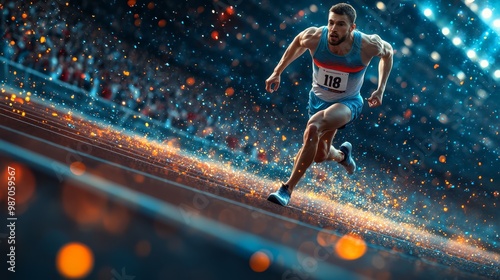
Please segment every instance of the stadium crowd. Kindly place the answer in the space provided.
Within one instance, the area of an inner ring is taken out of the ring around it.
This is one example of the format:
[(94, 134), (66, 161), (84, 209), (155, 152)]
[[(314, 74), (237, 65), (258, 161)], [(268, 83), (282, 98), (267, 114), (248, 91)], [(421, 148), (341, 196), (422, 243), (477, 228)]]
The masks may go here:
[(233, 88), (211, 82), (195, 76), (185, 68), (162, 61), (158, 56), (138, 47), (115, 35), (111, 28), (99, 24), (89, 15), (84, 14), (76, 8), (57, 1), (48, 1), (22, 2), (9, 0), (0, 5), (1, 11), (1, 27), (4, 31), (0, 45), (1, 56), (45, 74), (50, 77), (83, 89), (93, 96), (111, 101), (159, 121), (167, 127), (184, 131), (194, 136), (221, 143), (238, 153), (245, 153), (253, 160), (266, 163), (271, 157), (278, 157), (272, 141), (265, 142), (260, 139), (277, 139), (282, 136), (268, 134), (273, 130), (261, 130), (253, 124), (259, 122), (253, 112), (258, 112), (259, 106), (249, 107), (245, 100), (233, 97), (237, 94)]

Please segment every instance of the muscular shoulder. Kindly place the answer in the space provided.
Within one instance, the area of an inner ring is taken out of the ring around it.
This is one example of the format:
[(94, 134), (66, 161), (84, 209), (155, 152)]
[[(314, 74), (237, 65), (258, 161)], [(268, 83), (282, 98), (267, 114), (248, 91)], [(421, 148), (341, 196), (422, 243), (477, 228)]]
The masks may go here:
[(309, 27), (297, 35), (297, 37), (299, 40), (301, 46), (307, 48), (311, 50), (315, 50), (320, 40), (323, 28), (313, 27)]
[(376, 34), (370, 35), (362, 33), (362, 47), (363, 55), (371, 58), (375, 56), (382, 57), (392, 55), (392, 46), (381, 38), (380, 36)]

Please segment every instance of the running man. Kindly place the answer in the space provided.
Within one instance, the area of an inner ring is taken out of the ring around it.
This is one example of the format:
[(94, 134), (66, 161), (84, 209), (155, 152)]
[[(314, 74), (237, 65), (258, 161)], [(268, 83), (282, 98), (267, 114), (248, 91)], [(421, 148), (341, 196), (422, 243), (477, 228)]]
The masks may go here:
[(266, 90), (271, 93), (279, 89), (280, 76), (286, 67), (308, 50), (312, 56), (313, 64), (313, 81), (308, 103), (309, 119), (303, 137), (303, 145), (296, 156), (292, 172), (288, 180), (275, 192), (269, 195), (268, 200), (283, 206), (288, 205), (292, 192), (306, 171), (313, 162), (336, 161), (345, 168), (348, 174), (353, 174), (356, 170), (356, 164), (352, 155), (352, 144), (346, 141), (337, 149), (331, 145), (338, 129), (342, 129), (356, 119), (361, 113), (363, 102), (360, 92), (363, 83), (365, 71), (372, 58), (376, 56), (380, 58), (378, 68), (379, 74), (378, 87), (367, 100), (370, 108), (381, 106), (386, 85), (393, 63), (393, 50), (390, 44), (383, 40), (377, 35), (368, 35), (356, 30), (356, 11), (350, 4), (340, 3), (331, 7), (329, 14), (327, 26), (319, 27), (309, 27), (297, 35), (288, 47), (271, 75), (266, 81)]

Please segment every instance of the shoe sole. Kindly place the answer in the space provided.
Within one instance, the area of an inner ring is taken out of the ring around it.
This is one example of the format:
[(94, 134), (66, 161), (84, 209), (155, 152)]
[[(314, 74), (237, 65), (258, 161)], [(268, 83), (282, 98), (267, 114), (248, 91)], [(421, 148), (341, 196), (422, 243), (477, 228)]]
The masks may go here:
[(266, 199), (271, 202), (272, 202), (281, 206), (287, 206), (285, 205), (284, 205), (279, 201), (275, 195), (271, 195)]

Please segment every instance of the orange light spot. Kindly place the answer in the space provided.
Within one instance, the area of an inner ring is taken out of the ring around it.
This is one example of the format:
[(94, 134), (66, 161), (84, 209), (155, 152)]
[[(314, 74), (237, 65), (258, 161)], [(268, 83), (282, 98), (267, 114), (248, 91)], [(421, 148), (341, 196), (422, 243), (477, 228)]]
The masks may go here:
[(217, 31), (212, 31), (211, 34), (211, 38), (215, 40), (218, 40), (219, 38), (219, 32)]
[(154, 2), (149, 2), (147, 7), (149, 7), (147, 8), (151, 10), (154, 9), (155, 5)]
[(409, 119), (412, 115), (412, 111), (411, 109), (407, 109), (404, 113), (404, 117), (405, 119)]
[(79, 176), (85, 173), (86, 167), (82, 162), (76, 161), (70, 165), (70, 169), (72, 173), (78, 176)]
[(84, 225), (97, 224), (102, 218), (104, 210), (107, 202), (105, 197), (83, 190), (80, 188), (68, 184), (62, 185), (61, 197), (64, 213), (77, 222)]
[[(12, 181), (11, 185), (15, 183), (15, 196), (16, 204), (22, 205), (28, 202), (33, 196), (35, 192), (36, 184), (36, 179), (32, 171), (28, 167), (16, 162), (8, 163), (1, 168), (3, 168), (1, 173), (2, 179), (1, 181), (3, 186), (5, 186), (5, 191), (0, 192), (0, 201), (7, 201), (6, 197), (8, 193), (7, 188), (9, 185), (8, 181)], [(10, 175), (8, 167), (11, 167), (11, 173)]]
[(23, 13), (22, 16), (23, 19), (25, 19), (29, 16), (25, 13)]
[(267, 270), (269, 268), (270, 264), (270, 260), (267, 254), (261, 251), (256, 251), (251, 257), (249, 263), (252, 270), (256, 272), (263, 272)]
[(354, 234), (348, 234), (341, 237), (335, 246), (335, 250), (338, 256), (343, 259), (348, 260), (353, 260), (357, 259), (361, 257), (366, 253), (367, 247), (365, 241), (358, 236)]
[(195, 79), (194, 77), (190, 77), (186, 79), (186, 84), (189, 86), (193, 86), (195, 83)]
[(165, 19), (161, 19), (158, 23), (158, 26), (162, 28), (166, 26), (167, 22)]
[(127, 4), (128, 4), (129, 7), (132, 7), (136, 5), (136, 0), (128, 0)]
[(145, 181), (145, 177), (144, 176), (140, 174), (136, 174), (135, 176), (134, 174), (134, 181), (138, 183), (143, 183)]
[(439, 162), (444, 163), (446, 163), (446, 156), (445, 155), (441, 155), (439, 158)]
[(42, 44), (46, 42), (46, 37), (44, 36), (43, 35), (40, 39), (40, 43), (42, 43)]
[(235, 88), (229, 87), (225, 90), (225, 95), (231, 97), (229, 96), (233, 96), (235, 92), (234, 89)]
[(230, 6), (226, 8), (226, 13), (229, 15), (233, 15), (235, 12), (233, 7), (231, 6)]
[(59, 272), (63, 277), (73, 279), (79, 278), (83, 278), (88, 275), (91, 271), (93, 267), (94, 263), (94, 257), (92, 252), (89, 247), (84, 244), (75, 242), (64, 245), (57, 254), (56, 261), (56, 265)]
[(130, 217), (129, 213), (126, 207), (118, 205), (115, 205), (111, 208), (108, 207), (108, 211), (103, 215), (102, 220), (104, 229), (110, 233), (117, 235), (123, 234), (129, 225)]

